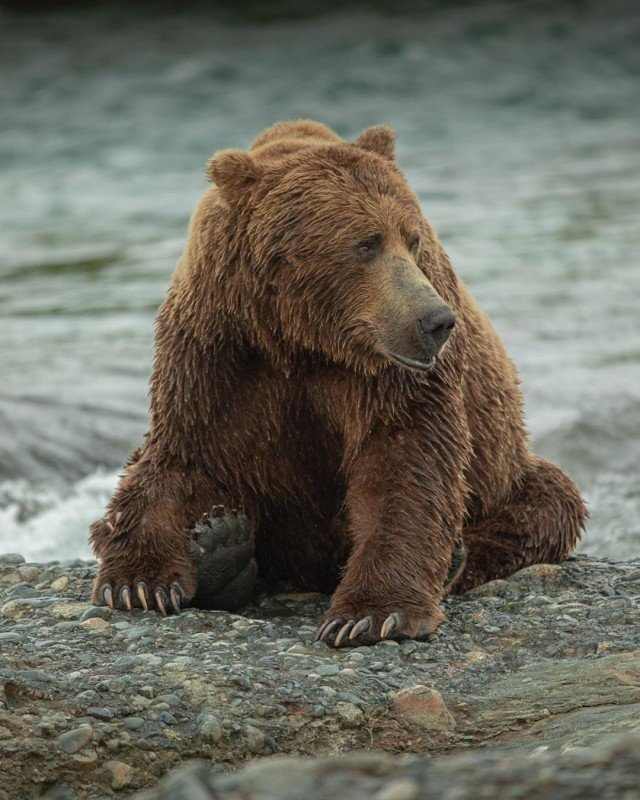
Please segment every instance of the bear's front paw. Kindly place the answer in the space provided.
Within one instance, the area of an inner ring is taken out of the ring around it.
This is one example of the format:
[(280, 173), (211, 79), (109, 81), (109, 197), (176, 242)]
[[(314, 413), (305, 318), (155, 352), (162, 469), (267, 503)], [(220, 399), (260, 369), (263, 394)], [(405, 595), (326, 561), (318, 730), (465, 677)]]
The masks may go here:
[(434, 599), (428, 599), (423, 606), (406, 606), (402, 608), (393, 608), (391, 603), (386, 607), (373, 603), (358, 604), (350, 609), (341, 604), (331, 608), (325, 615), (316, 632), (315, 641), (324, 642), (335, 647), (370, 645), (385, 639), (401, 640), (408, 639), (422, 639), (433, 633), (446, 618), (439, 608), (438, 601)]
[[(171, 552), (171, 548), (160, 556), (150, 553), (146, 559), (138, 553), (129, 549), (117, 547), (112, 544), (106, 549), (95, 580), (92, 599), (95, 604), (131, 611), (135, 606), (147, 610), (157, 610), (164, 616), (178, 612), (194, 595), (196, 586), (195, 567), (187, 557)], [(103, 520), (94, 524), (92, 531), (98, 526), (109, 526), (109, 522)]]

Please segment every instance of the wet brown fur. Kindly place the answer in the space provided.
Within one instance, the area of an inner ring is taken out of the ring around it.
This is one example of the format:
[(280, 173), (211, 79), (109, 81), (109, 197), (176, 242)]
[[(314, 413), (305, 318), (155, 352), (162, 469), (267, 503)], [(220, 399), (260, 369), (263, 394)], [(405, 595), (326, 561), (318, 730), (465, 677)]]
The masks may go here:
[[(260, 575), (268, 582), (287, 580), (302, 588), (335, 591), (329, 616), (347, 619), (371, 615), (378, 625), (391, 611), (403, 614), (405, 636), (424, 635), (443, 619), (438, 607), (454, 543), (463, 536), (470, 557), (454, 591), (463, 591), (533, 563), (561, 561), (578, 543), (586, 513), (577, 488), (558, 467), (529, 452), (517, 374), (492, 326), (464, 287), (393, 159), (393, 134), (381, 125), (349, 144), (318, 123), (302, 121), (271, 126), (247, 152), (225, 152), (213, 158), (207, 170), (213, 182), (192, 218), (187, 245), (157, 319), (156, 354), (151, 384), (151, 428), (142, 447), (133, 456), (103, 519), (92, 526), (93, 549), (102, 560), (96, 586), (110, 581), (115, 591), (142, 578), (157, 587), (178, 579), (191, 597), (195, 588), (194, 569), (187, 555), (190, 528), (215, 502), (243, 509), (254, 526)], [(349, 266), (348, 246), (369, 231), (372, 219), (383, 225), (400, 253), (403, 231), (418, 227), (422, 237), (416, 265), (457, 317), (456, 327), (433, 372), (414, 372), (388, 361), (372, 343), (372, 333), (392, 290), (373, 274)]]

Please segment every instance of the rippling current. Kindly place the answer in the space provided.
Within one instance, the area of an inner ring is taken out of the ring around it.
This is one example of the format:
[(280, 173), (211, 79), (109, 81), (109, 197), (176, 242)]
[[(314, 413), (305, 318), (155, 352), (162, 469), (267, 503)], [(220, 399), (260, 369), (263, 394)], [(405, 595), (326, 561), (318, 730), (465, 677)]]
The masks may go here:
[(19, 551), (32, 558), (68, 558), (87, 554), (86, 525), (101, 513), (124, 459), (146, 428), (146, 387), (152, 355), (153, 319), (183, 245), (189, 215), (205, 185), (202, 165), (215, 149), (246, 145), (273, 120), (303, 116), (320, 119), (349, 138), (371, 123), (387, 122), (398, 132), (398, 158), (464, 280), (491, 315), (521, 371), (534, 448), (568, 470), (584, 491), (593, 514), (584, 547), (589, 552), (616, 558), (640, 554), (640, 16), (624, 3), (439, 4), (428, 10), (377, 2), (371, 11), (344, 8), (296, 18), (275, 2), (266, 16), (254, 5), (232, 15), (199, 7), (174, 13), (120, 8), (24, 15), (4, 11), (0, 19), (0, 551)]

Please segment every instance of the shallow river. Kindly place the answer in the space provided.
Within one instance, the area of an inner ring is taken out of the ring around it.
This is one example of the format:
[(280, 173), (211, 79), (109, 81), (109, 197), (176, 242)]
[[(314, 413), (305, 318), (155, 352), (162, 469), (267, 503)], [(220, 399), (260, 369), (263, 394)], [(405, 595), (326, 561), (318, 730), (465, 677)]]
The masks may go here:
[(86, 525), (100, 514), (126, 455), (146, 428), (146, 386), (152, 354), (153, 318), (183, 244), (189, 215), (204, 186), (203, 165), (214, 149), (246, 145), (272, 120), (304, 116), (321, 119), (349, 138), (371, 123), (387, 122), (397, 130), (399, 160), (461, 274), (492, 317), (521, 370), (534, 448), (564, 466), (581, 485), (593, 513), (584, 549), (614, 558), (640, 554), (640, 15), (611, 2), (586, 4), (479, 4), (481, 8), (444, 4), (399, 15), (378, 2), (372, 11), (336, 10), (315, 17), (263, 16), (255, 9), (234, 17), (203, 10), (144, 16), (130, 9), (20, 16), (6, 11), (0, 18), (0, 531), (0, 551), (18, 551), (34, 558), (87, 555)]

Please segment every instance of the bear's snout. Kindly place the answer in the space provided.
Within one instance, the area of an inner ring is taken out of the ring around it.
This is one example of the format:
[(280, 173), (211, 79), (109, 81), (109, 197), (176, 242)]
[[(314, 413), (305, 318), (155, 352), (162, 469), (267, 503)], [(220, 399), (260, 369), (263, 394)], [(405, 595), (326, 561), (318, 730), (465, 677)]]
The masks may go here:
[(436, 356), (440, 351), (448, 339), (455, 325), (455, 314), (447, 305), (442, 305), (435, 308), (431, 308), (422, 316), (417, 321), (418, 334), (425, 349), (430, 357)]

